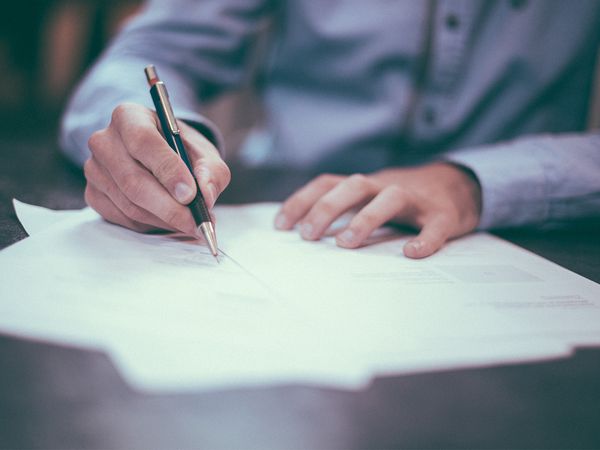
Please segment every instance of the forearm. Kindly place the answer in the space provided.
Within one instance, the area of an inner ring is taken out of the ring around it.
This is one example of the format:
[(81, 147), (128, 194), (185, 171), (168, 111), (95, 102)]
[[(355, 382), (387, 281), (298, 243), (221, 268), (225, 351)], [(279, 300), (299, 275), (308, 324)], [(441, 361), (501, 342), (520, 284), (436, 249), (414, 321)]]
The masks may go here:
[[(148, 90), (143, 71), (144, 65), (151, 64), (150, 58), (134, 57), (113, 57), (109, 54), (97, 63), (80, 84), (72, 97), (62, 118), (60, 138), (60, 146), (70, 159), (81, 165), (89, 155), (87, 141), (93, 132), (106, 127), (110, 121), (112, 112), (117, 105), (127, 102), (140, 104), (152, 109), (154, 108)], [(154, 61), (169, 87), (169, 92), (175, 112), (179, 118), (193, 125), (210, 139), (219, 150), (223, 151), (223, 142), (216, 126), (198, 112), (199, 104), (191, 83), (184, 79), (168, 66), (164, 66)]]
[(167, 2), (157, 0), (149, 2), (141, 13), (132, 20), (117, 37), (102, 57), (88, 73), (76, 90), (64, 114), (61, 130), (61, 147), (75, 161), (81, 163), (88, 157), (87, 140), (91, 133), (108, 125), (111, 113), (119, 103), (132, 102), (153, 108), (142, 69), (147, 65), (153, 63), (168, 86), (173, 107), (178, 116), (198, 128), (222, 150), (222, 142), (215, 127), (198, 113), (201, 100), (209, 99), (224, 90), (236, 87), (244, 79), (247, 68), (243, 57), (263, 17), (267, 12), (264, 0), (208, 0), (201, 2), (190, 0), (175, 0)]

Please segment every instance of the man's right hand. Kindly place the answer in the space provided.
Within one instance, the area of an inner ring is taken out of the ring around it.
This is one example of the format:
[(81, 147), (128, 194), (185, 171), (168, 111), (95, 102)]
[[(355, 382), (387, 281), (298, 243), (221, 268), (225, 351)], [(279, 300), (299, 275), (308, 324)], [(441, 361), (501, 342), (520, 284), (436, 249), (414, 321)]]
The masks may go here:
[[(136, 104), (121, 104), (114, 109), (109, 126), (92, 134), (88, 142), (91, 155), (83, 167), (87, 183), (85, 194), (86, 202), (108, 221), (141, 232), (146, 232), (160, 229), (183, 232), (192, 235), (198, 235), (194, 221), (186, 205), (191, 202), (197, 192), (192, 176), (180, 157), (170, 148), (161, 133), (156, 112)], [(209, 210), (230, 181), (230, 171), (217, 150), (203, 135), (180, 120), (181, 135)]]

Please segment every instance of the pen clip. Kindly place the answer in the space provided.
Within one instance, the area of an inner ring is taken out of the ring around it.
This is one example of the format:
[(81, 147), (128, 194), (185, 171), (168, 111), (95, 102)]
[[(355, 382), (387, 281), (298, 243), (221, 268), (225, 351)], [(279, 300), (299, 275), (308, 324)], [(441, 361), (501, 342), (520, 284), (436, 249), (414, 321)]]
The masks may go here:
[[(154, 97), (155, 93), (158, 98), (158, 102), (163, 112), (169, 129), (168, 131), (173, 134), (178, 134), (180, 133), (175, 116), (170, 103), (169, 96), (166, 86), (160, 79), (154, 65), (147, 65), (144, 70), (147, 80), (150, 85), (151, 93), (153, 88), (154, 90), (153, 96), (157, 109), (156, 100)], [(167, 129), (162, 131), (166, 133)]]
[(163, 107), (167, 122), (171, 133), (176, 134), (180, 133), (175, 116), (170, 103), (168, 93), (166, 87), (162, 81), (159, 81), (154, 84), (157, 94)]

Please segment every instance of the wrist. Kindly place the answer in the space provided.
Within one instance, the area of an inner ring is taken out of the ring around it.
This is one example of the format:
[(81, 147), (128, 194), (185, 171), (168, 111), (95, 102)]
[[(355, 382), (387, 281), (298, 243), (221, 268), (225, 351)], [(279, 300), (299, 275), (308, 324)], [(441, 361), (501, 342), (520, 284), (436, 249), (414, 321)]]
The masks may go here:
[(472, 216), (474, 223), (471, 228), (475, 228), (478, 225), (482, 209), (482, 192), (481, 185), (477, 176), (474, 171), (467, 167), (453, 162), (441, 162), (439, 164), (451, 170), (453, 174), (451, 183), (449, 187), (457, 194), (457, 198), (462, 199), (460, 209), (464, 208), (465, 212), (468, 216)]

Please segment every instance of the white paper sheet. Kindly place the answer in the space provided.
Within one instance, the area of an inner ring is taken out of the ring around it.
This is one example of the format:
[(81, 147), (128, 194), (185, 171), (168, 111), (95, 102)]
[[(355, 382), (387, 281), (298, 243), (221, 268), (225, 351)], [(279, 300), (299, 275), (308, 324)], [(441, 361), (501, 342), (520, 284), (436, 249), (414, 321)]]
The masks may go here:
[(573, 344), (600, 344), (600, 286), (541, 258), (488, 234), (477, 234), (452, 242), (432, 258), (416, 261), (402, 256), (403, 237), (380, 233), (381, 242), (356, 250), (339, 249), (329, 237), (317, 243), (303, 242), (295, 232), (277, 232), (271, 227), (277, 204), (217, 208), (219, 242), (224, 253), (218, 265), (199, 243), (167, 236), (141, 235), (103, 222), (90, 210), (62, 214), (62, 219), (28, 205), (16, 204), (17, 213), (31, 237), (0, 253), (0, 273), (8, 278), (0, 287), (0, 330), (16, 335), (106, 349), (131, 385), (144, 390), (198, 389), (268, 383), (313, 383), (347, 387), (360, 387), (374, 375), (547, 358), (568, 354)]
[(90, 208), (86, 208), (79, 210), (54, 210), (39, 206), (27, 204), (13, 198), (13, 204), (16, 214), (25, 230), (29, 236), (39, 233), (56, 224), (66, 219), (78, 216), (86, 216), (91, 219), (96, 217), (96, 213)]

